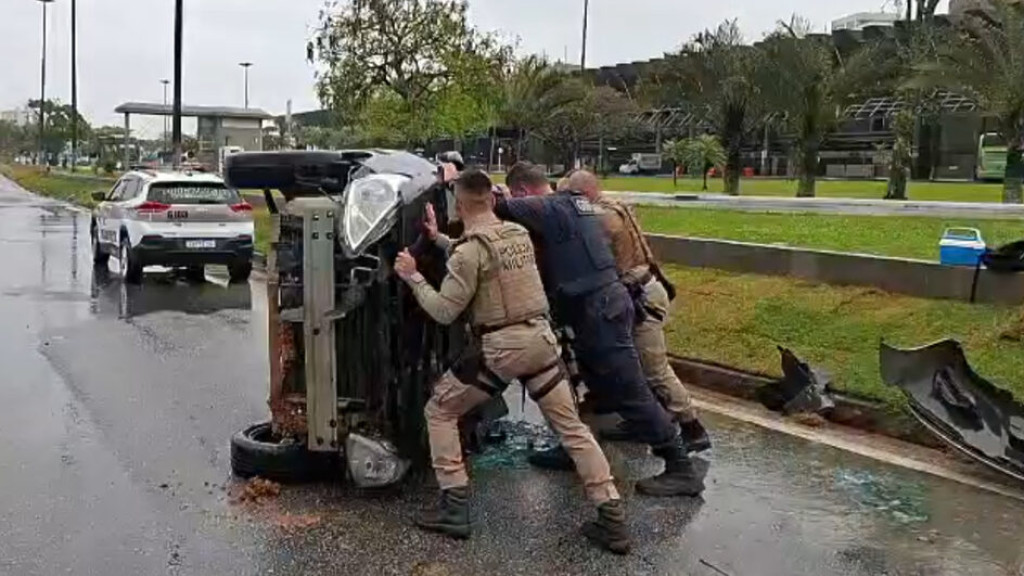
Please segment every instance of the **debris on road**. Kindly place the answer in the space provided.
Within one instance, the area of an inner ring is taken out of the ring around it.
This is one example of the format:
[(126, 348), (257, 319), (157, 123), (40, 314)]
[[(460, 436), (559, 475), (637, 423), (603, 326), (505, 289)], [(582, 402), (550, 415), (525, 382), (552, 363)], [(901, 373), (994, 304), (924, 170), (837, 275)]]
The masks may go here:
[(789, 415), (804, 413), (825, 414), (832, 410), (835, 405), (831, 390), (831, 378), (823, 372), (804, 363), (789, 349), (779, 346), (783, 374), (783, 378), (763, 386), (757, 390), (757, 398), (767, 409)]
[(235, 496), (232, 500), (237, 503), (245, 503), (250, 502), (259, 505), (279, 496), (281, 491), (281, 485), (275, 482), (258, 477), (254, 477), (244, 484), (240, 493)]
[(1009, 391), (997, 387), (973, 371), (959, 342), (951, 339), (918, 348), (902, 350), (888, 346), (883, 342), (880, 346), (880, 363), (882, 379), (889, 385), (897, 387), (907, 396), (911, 413), (927, 428), (937, 436), (960, 451), (1003, 473), (1024, 481), (1024, 404), (1017, 402)]
[(312, 528), (317, 526), (321, 523), (322, 519), (321, 515), (307, 514), (295, 514), (287, 512), (273, 515), (270, 520), (273, 525), (286, 531), (293, 531)]

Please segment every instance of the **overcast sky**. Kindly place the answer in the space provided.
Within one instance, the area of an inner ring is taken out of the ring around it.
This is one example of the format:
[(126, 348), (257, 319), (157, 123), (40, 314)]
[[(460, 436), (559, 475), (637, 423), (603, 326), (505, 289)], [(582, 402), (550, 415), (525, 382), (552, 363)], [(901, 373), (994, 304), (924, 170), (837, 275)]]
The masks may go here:
[[(305, 44), (324, 0), (185, 0), (185, 51), (183, 88), (185, 104), (243, 105), (243, 73), (236, 63), (251, 60), (250, 103), (271, 113), (283, 113), (290, 98), (295, 112), (316, 108), (312, 69), (305, 59)], [(757, 39), (795, 12), (811, 20), (815, 28), (825, 31), (833, 19), (858, 11), (878, 11), (887, 2), (880, 0), (591, 0), (589, 66), (652, 58), (677, 47), (695, 33), (729, 18), (737, 18), (748, 39)], [(79, 98), (81, 111), (95, 124), (121, 123), (113, 108), (123, 101), (162, 101), (161, 78), (171, 78), (173, 62), (173, 0), (78, 0), (79, 26)], [(518, 38), (523, 52), (542, 52), (557, 60), (567, 54), (570, 61), (578, 63), (583, 0), (470, 0), (471, 22), (479, 28)], [(0, 110), (23, 106), (29, 97), (38, 97), (40, 72), (41, 4), (34, 0), (0, 0)], [(57, 0), (50, 5), (47, 96), (70, 102), (70, 0)], [(159, 134), (160, 120), (132, 122), (149, 137)]]

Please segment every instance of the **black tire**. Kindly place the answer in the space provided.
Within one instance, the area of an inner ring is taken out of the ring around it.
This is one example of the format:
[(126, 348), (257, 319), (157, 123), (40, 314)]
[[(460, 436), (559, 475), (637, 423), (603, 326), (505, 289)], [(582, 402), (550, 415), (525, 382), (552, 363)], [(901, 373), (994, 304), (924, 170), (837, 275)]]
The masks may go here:
[(185, 273), (185, 277), (190, 281), (197, 282), (201, 282), (205, 281), (205, 268), (202, 264), (197, 266), (190, 266), (186, 268)]
[(94, 265), (99, 266), (105, 266), (109, 262), (110, 254), (105, 251), (99, 241), (97, 230), (92, 226), (91, 233), (91, 241), (92, 257)]
[(329, 454), (311, 453), (303, 442), (283, 443), (276, 442), (272, 437), (271, 422), (262, 422), (251, 425), (233, 435), (230, 446), (232, 471), (234, 475), (243, 478), (259, 477), (282, 483), (302, 483), (324, 478), (331, 469), (335, 459)]
[(122, 279), (125, 283), (132, 284), (140, 284), (142, 279), (143, 267), (136, 260), (133, 256), (128, 237), (125, 236), (121, 238), (119, 257), (119, 263)]
[(231, 282), (247, 282), (252, 272), (252, 265), (251, 261), (246, 261), (240, 263), (229, 265), (229, 276)]

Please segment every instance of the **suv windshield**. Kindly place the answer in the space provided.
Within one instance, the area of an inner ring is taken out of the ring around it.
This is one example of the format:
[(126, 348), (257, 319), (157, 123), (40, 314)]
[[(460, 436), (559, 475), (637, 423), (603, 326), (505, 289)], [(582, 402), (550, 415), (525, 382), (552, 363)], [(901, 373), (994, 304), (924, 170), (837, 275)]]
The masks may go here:
[(242, 202), (238, 192), (222, 183), (214, 182), (191, 183), (187, 182), (164, 182), (151, 184), (148, 195), (148, 200), (168, 204), (234, 204)]

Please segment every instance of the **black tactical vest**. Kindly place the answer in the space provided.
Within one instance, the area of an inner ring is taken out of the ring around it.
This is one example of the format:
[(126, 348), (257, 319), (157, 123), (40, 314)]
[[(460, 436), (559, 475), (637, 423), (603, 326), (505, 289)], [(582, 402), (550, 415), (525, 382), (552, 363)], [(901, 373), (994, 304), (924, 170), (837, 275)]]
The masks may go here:
[(558, 192), (544, 203), (543, 224), (544, 249), (543, 256), (546, 280), (555, 297), (572, 297), (586, 294), (618, 281), (616, 265), (603, 225), (599, 210), (584, 195), (573, 192)]

